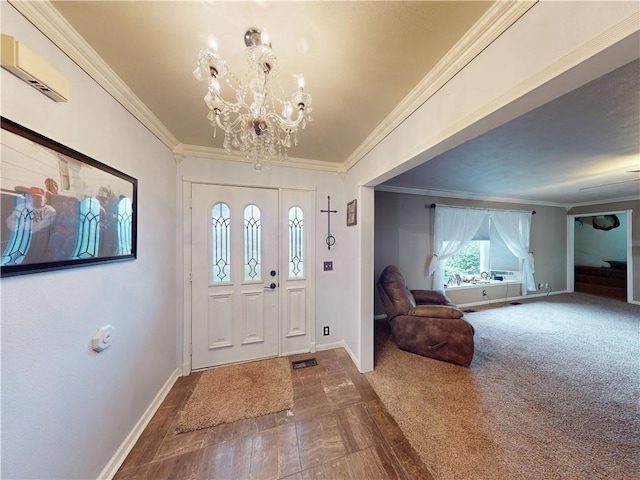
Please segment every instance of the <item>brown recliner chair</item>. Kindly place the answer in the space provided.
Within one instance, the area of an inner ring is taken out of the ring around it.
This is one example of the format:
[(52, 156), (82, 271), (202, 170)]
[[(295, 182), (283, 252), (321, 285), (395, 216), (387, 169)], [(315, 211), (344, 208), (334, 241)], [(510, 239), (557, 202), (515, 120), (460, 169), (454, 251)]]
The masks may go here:
[(463, 317), (463, 313), (442, 291), (432, 290), (408, 290), (402, 273), (398, 267), (391, 265), (385, 268), (377, 283), (377, 288), (384, 306), (393, 336), (399, 348), (420, 355), (468, 367), (472, 360), (474, 351), (473, 328)]

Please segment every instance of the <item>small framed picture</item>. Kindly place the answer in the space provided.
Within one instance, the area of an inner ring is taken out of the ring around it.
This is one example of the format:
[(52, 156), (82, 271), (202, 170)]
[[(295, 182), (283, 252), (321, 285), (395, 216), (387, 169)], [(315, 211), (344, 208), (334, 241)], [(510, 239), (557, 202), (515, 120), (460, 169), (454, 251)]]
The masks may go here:
[(347, 226), (352, 226), (357, 224), (357, 199), (353, 200), (347, 204)]

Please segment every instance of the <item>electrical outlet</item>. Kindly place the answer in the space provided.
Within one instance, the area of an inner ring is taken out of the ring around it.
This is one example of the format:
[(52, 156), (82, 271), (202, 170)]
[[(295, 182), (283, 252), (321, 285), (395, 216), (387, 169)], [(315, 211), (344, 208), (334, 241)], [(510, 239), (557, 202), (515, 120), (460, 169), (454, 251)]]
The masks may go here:
[(330, 335), (330, 327), (328, 326), (324, 326), (323, 329), (323, 335), (326, 336)]
[(324, 264), (324, 271), (332, 271), (333, 269), (333, 262), (331, 261), (325, 261)]
[(482, 296), (487, 296), (487, 294), (486, 290), (483, 290), (482, 292)]

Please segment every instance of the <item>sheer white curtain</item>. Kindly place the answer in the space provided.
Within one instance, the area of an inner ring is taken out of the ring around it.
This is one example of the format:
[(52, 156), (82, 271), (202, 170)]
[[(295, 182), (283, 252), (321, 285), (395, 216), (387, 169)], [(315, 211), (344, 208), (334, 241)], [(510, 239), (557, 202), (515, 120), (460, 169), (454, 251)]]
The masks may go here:
[(527, 295), (528, 290), (536, 290), (535, 280), (533, 275), (535, 271), (533, 254), (529, 252), (531, 219), (533, 212), (495, 211), (491, 210), (491, 220), (495, 226), (497, 231), (512, 254), (520, 260), (520, 270), (522, 282), (522, 295)]
[(434, 238), (435, 249), (429, 265), (429, 276), (433, 275), (433, 289), (443, 289), (443, 265), (439, 262), (455, 254), (474, 238), (488, 210), (459, 208), (455, 207), (435, 206), (435, 213)]

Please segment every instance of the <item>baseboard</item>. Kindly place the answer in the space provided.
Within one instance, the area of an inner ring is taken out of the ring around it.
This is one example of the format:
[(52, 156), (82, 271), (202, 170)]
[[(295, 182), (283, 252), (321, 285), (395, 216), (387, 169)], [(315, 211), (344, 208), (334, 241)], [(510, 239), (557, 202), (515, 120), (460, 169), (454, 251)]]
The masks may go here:
[(343, 342), (343, 347), (346, 351), (355, 365), (359, 372), (360, 370), (361, 372), (361, 365), (359, 360), (356, 356), (351, 350), (345, 342)]
[(524, 296), (523, 295), (510, 297), (506, 299), (502, 297), (497, 298), (490, 301), (484, 301), (459, 304), (457, 306), (462, 309), (462, 308), (485, 305), (495, 304), (502, 303), (506, 301), (507, 303), (521, 300), (548, 296), (569, 293), (566, 289), (563, 291), (555, 291), (547, 293), (546, 292), (538, 294), (531, 294)]
[(172, 373), (141, 417), (104, 468), (98, 477), (99, 480), (111, 480), (115, 475), (123, 463), (142, 433), (180, 375), (180, 369), (176, 369)]
[(345, 348), (345, 342), (343, 341), (338, 341), (340, 342), (336, 342), (327, 344), (316, 345), (316, 349), (317, 351), (328, 350), (338, 348)]
[(344, 348), (347, 353), (350, 357), (357, 368), (360, 370), (360, 364), (359, 360), (344, 341), (340, 341), (329, 344), (318, 345), (317, 348), (318, 351), (323, 350), (327, 350), (339, 348)]

